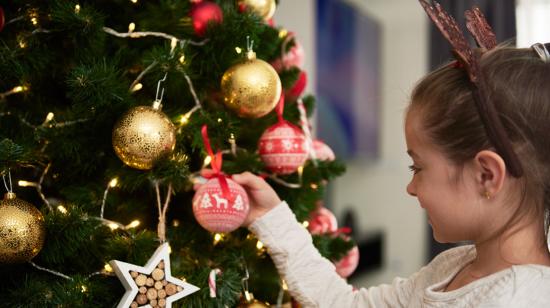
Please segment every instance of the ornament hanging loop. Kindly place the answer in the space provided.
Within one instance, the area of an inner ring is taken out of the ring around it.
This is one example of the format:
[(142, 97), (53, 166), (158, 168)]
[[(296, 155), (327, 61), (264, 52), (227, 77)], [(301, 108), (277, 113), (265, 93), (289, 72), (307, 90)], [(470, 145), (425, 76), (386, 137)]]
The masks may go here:
[(245, 262), (243, 260), (243, 265), (245, 273), (245, 276), (241, 279), (241, 283), (243, 290), (244, 295), (247, 302), (250, 302), (252, 299), (252, 297), (249, 291), (249, 287), (248, 283), (249, 277), (249, 273), (248, 268)]
[(8, 171), (8, 175), (9, 187), (6, 181), (6, 178), (4, 173), (2, 176), (4, 185), (8, 194), (5, 195), (7, 196), (13, 194), (13, 187), (12, 183), (11, 172), (9, 168)]
[[(165, 73), (164, 77), (158, 81), (157, 85), (155, 101), (153, 103), (153, 108), (157, 110), (161, 108), (162, 106), (162, 101), (165, 89), (163, 86), (161, 89), (161, 84), (166, 80), (167, 76), (168, 73)], [(160, 96), (159, 94), (160, 91)]]
[(256, 58), (256, 54), (253, 50), (254, 44), (254, 40), (250, 40), (250, 36), (247, 35), (247, 58), (248, 60), (252, 60)]

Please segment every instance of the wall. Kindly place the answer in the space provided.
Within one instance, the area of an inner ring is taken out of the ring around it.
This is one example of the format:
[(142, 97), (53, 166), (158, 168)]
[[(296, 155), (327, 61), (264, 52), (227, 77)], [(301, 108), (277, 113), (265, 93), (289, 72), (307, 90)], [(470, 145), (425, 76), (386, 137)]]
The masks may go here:
[(315, 0), (281, 0), (277, 8), (274, 18), (275, 24), (284, 28), (294, 33), (304, 49), (305, 54), (304, 69), (307, 74), (308, 82), (304, 93), (314, 93), (315, 91), (315, 41)]
[[(416, 200), (406, 194), (405, 187), (411, 177), (407, 167), (411, 160), (407, 157), (403, 131), (403, 111), (406, 106), (410, 91), (415, 82), (426, 72), (428, 44), (427, 18), (417, 1), (405, 0), (346, 0), (358, 9), (376, 18), (382, 26), (382, 57), (381, 122), (380, 157), (373, 162), (359, 159), (348, 162), (348, 173), (331, 185), (331, 194), (333, 209), (339, 217), (346, 208), (353, 207), (360, 225), (359, 231), (363, 233), (375, 230), (381, 230), (385, 232), (384, 268), (363, 277), (359, 277), (352, 282), (358, 286), (368, 286), (391, 281), (396, 276), (407, 276), (418, 270), (426, 262), (426, 219)], [(315, 15), (315, 0), (281, 0), (275, 19), (277, 23), (296, 32), (306, 51), (306, 69), (310, 77), (314, 77)], [(314, 81), (310, 81), (308, 91), (312, 93)]]
[(395, 276), (408, 276), (418, 270), (426, 261), (426, 221), (424, 213), (418, 205), (416, 199), (407, 195), (405, 189), (411, 175), (407, 167), (411, 162), (407, 155), (403, 129), (403, 114), (413, 85), (426, 71), (428, 64), (428, 44), (427, 17), (417, 1), (403, 0), (349, 0), (348, 2), (378, 20), (382, 26), (382, 51), (381, 144), (381, 156), (375, 161), (356, 160), (349, 162), (347, 174), (336, 182), (333, 188), (334, 205), (341, 211), (350, 205), (354, 206), (363, 232), (379, 229), (385, 231), (384, 269), (352, 281), (358, 285), (365, 286), (391, 282)]

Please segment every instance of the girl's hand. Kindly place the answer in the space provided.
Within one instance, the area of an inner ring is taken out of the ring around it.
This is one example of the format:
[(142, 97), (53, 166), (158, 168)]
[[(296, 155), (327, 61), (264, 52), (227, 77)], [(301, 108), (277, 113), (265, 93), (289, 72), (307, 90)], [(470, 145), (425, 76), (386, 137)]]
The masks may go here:
[[(248, 226), (260, 217), (279, 204), (281, 200), (273, 189), (264, 179), (249, 172), (244, 172), (244, 173), (232, 175), (231, 179), (242, 186), (246, 191), (248, 195), (250, 208), (249, 213), (242, 226)], [(214, 170), (206, 169), (201, 170), (201, 175), (207, 177), (211, 176)], [(195, 184), (193, 189), (197, 190), (202, 184)]]

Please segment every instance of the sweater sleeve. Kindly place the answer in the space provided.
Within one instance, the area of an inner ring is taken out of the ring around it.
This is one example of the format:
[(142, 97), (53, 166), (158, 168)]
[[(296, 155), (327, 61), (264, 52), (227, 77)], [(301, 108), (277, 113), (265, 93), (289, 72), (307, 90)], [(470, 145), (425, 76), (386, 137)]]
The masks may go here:
[(336, 273), (334, 265), (328, 260), (322, 257), (313, 245), (310, 234), (296, 219), (285, 201), (258, 219), (248, 228), (264, 243), (280, 274), (285, 280), (292, 296), (305, 307), (402, 307), (407, 305), (414, 288), (413, 280), (416, 275), (408, 279), (396, 278), (391, 285), (382, 285), (365, 289), (356, 290)]

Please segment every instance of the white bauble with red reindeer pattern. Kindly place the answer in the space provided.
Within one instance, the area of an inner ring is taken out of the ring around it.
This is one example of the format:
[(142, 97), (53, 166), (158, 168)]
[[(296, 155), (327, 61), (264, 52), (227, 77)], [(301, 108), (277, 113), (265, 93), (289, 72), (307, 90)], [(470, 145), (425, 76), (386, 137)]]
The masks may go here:
[(266, 130), (261, 137), (259, 141), (259, 154), (267, 169), (277, 174), (291, 174), (304, 164), (308, 156), (305, 134), (299, 128), (286, 121), (280, 121)]
[(249, 200), (246, 192), (241, 185), (226, 177), (229, 192), (229, 196), (225, 196), (218, 177), (214, 177), (198, 189), (195, 194), (193, 200), (193, 212), (196, 219), (199, 224), (208, 231), (220, 233), (227, 233), (235, 230), (240, 227), (248, 215), (249, 209)]

